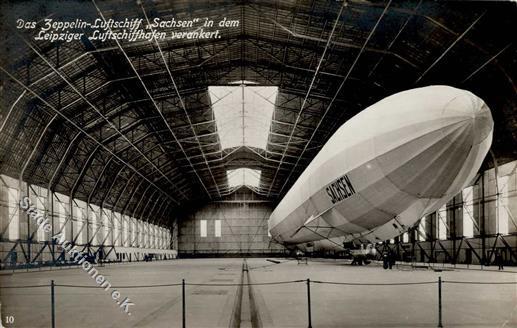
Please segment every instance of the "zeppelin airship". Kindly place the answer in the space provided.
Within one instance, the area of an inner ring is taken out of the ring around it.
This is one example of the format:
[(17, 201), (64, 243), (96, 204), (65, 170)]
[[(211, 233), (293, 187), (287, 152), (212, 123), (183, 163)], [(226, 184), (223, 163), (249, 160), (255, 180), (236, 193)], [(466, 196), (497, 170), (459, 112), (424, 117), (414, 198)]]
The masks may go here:
[(484, 101), (469, 91), (438, 85), (404, 91), (385, 98), (362, 111), (342, 125), (328, 141), (290, 189), (272, 213), (269, 220), (269, 230), (273, 239), (287, 247), (309, 245), (325, 249), (343, 249), (343, 243), (374, 243), (388, 240), (403, 233), (425, 215), (436, 211), (471, 182), (477, 173), (491, 145), (494, 125), (490, 111)]

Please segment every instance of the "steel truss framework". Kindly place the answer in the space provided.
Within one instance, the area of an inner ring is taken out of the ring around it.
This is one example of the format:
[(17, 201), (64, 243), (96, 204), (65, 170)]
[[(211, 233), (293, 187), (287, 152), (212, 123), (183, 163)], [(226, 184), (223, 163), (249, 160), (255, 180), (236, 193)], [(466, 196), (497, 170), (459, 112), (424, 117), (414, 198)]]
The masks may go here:
[[(445, 241), (436, 239), (431, 239), (427, 241), (419, 241), (414, 236), (416, 233), (414, 228), (410, 230), (411, 239), (409, 243), (403, 242), (398, 236), (393, 243), (388, 242), (384, 242), (375, 246), (377, 251), (376, 260), (382, 260), (382, 255), (387, 252), (394, 254), (397, 260), (409, 262), (442, 263), (461, 264), (459, 263), (471, 264), (476, 263), (482, 265), (494, 265), (496, 252), (502, 253), (505, 261), (512, 264), (517, 263), (517, 248), (507, 239), (517, 235), (513, 234), (505, 236), (501, 234), (485, 234), (477, 236), (471, 239), (464, 237), (458, 237), (447, 240), (452, 240), (452, 247), (445, 245)], [(460, 252), (466, 249), (468, 253), (467, 259), (460, 260)], [(438, 256), (441, 252), (444, 256), (442, 260), (438, 260)], [(476, 243), (480, 241), (481, 247), (472, 243)]]
[[(467, 203), (457, 196), (446, 205), (446, 217), (440, 217), (439, 212), (435, 215), (421, 219), (426, 221), (426, 226), (423, 232), (418, 223), (408, 231), (407, 240), (400, 236), (391, 241), (387, 241), (375, 245), (377, 251), (377, 259), (381, 261), (383, 254), (389, 252), (395, 255), (397, 260), (409, 262), (446, 263), (457, 264), (461, 263), (468, 264), (492, 265), (496, 264), (496, 253), (500, 253), (507, 264), (517, 264), (517, 223), (508, 206), (502, 205), (502, 210), (508, 214), (509, 234), (494, 233), (487, 227), (495, 223), (490, 221), (498, 220), (497, 216), (489, 215), (486, 209), (489, 203), (494, 203), (501, 207), (499, 197), (503, 196), (498, 192), (494, 195), (487, 195), (484, 179), (480, 177), (477, 182), (480, 197), (474, 201), (471, 205), (475, 206), (475, 213), (471, 213), (466, 207)], [(465, 237), (460, 225), (463, 219), (474, 221), (474, 235), (470, 237)], [(441, 222), (446, 230), (447, 234), (445, 239), (439, 239), (437, 226)], [(459, 212), (467, 214), (468, 218), (460, 217), (456, 217)], [(516, 199), (513, 191), (511, 200)], [(511, 174), (515, 174), (516, 165)]]
[[(160, 215), (165, 203), (149, 202), (145, 204), (146, 221), (127, 215), (122, 215), (111, 210), (81, 201), (62, 194), (50, 192), (46, 188), (32, 185), (13, 183), (14, 179), (8, 179), (1, 178), (1, 204), (2, 212), (7, 214), (7, 220), (2, 220), (2, 226), (0, 230), (0, 242), (4, 242), (8, 249), (3, 249), (3, 253), (0, 259), (2, 264), (10, 266), (22, 263), (32, 265), (36, 263), (52, 263), (56, 265), (70, 262), (70, 257), (64, 247), (60, 246), (52, 237), (64, 232), (66, 241), (77, 250), (101, 260), (122, 260), (123, 256), (127, 260), (141, 260), (144, 254), (171, 255), (158, 250), (170, 249), (172, 240), (170, 230), (151, 224), (148, 219), (153, 212)], [(37, 226), (36, 222), (18, 206), (17, 197), (19, 184), (23, 188), (34, 206), (43, 217), (48, 219), (52, 232), (47, 233)], [(12, 235), (11, 229), (13, 224), (18, 226), (13, 230), (18, 232)], [(20, 235), (18, 239), (12, 238), (16, 235)]]
[[(221, 39), (138, 42), (95, 42), (88, 40), (66, 43), (34, 42), (30, 31), (11, 33), (8, 40), (21, 45), (15, 55), (7, 52), (8, 63), (1, 66), (3, 104), (0, 125), (0, 172), (86, 202), (88, 210), (92, 204), (153, 223), (172, 226), (177, 210), (195, 207), (201, 202), (219, 199), (235, 191), (228, 186), (226, 170), (242, 167), (261, 169), (260, 187), (254, 191), (275, 202), (281, 198), (336, 129), (348, 119), (367, 106), (397, 91), (430, 84), (449, 84), (471, 90), (483, 98), (492, 109), (497, 126), (493, 151), (502, 163), (517, 157), (515, 131), (515, 47), (507, 31), (515, 30), (515, 6), (505, 3), (461, 4), (420, 1), (372, 3), (356, 1), (221, 1), (189, 1), (128, 3), (123, 6), (111, 1), (81, 4), (84, 16), (106, 19), (117, 17), (152, 19), (207, 17), (216, 21), (223, 16), (240, 22), (239, 28), (223, 29)], [(279, 87), (266, 150), (244, 146), (222, 150), (207, 86), (224, 85), (237, 81), (252, 81), (259, 85)]]

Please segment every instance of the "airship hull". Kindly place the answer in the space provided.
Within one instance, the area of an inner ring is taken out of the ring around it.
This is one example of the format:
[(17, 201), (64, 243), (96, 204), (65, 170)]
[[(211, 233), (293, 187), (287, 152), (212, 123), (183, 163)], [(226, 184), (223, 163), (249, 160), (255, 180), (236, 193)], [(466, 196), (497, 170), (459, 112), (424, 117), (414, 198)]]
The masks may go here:
[(348, 241), (377, 242), (393, 238), (406, 230), (426, 214), (436, 210), (457, 194), (474, 178), (491, 145), (493, 128), (493, 122), (489, 109), (482, 100), (470, 92), (446, 86), (431, 86), (402, 92), (386, 98), (362, 111), (344, 124), (329, 140), (288, 192), (271, 215), (269, 222), (270, 233), (275, 240), (285, 244), (296, 244), (324, 239), (336, 244)]

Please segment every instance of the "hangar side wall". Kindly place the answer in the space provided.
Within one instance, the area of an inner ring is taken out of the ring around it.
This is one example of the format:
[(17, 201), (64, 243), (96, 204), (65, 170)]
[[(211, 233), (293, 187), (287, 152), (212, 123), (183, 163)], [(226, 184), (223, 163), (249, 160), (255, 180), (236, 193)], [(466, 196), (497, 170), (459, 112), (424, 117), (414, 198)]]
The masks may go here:
[(517, 264), (517, 160), (498, 167), (497, 180), (495, 169), (487, 170), (476, 180), (474, 184), (448, 202), (442, 209), (423, 218), (417, 228), (391, 242), (388, 246), (396, 251), (402, 259), (423, 262), (483, 264), (495, 264), (495, 254), (499, 252), (507, 264)]
[[(268, 235), (268, 220), (273, 208), (272, 203), (251, 199), (252, 194), (240, 194), (239, 200), (228, 200), (210, 203), (181, 220), (179, 224), (178, 249), (180, 256), (229, 256), (270, 254), (283, 252), (284, 248), (274, 243)], [(220, 237), (216, 232), (216, 225), (220, 225)], [(206, 223), (206, 234), (202, 230)]]
[[(45, 188), (23, 182), (19, 183), (18, 179), (0, 174), (0, 266), (5, 267), (12, 267), (26, 263), (37, 264), (62, 264), (70, 261), (70, 255), (59, 246), (52, 242), (52, 236), (62, 232), (67, 240), (76, 245), (78, 250), (95, 255), (99, 259), (114, 261), (140, 260), (147, 254), (156, 254), (156, 258), (174, 258), (177, 252), (170, 247), (174, 244), (174, 234), (167, 228), (151, 224), (133, 217), (75, 199), (59, 193), (50, 192)], [(52, 229), (49, 233), (38, 227), (35, 219), (30, 217), (19, 205), (20, 197), (29, 196), (30, 201), (48, 221)], [(22, 193), (18, 193), (21, 187)]]

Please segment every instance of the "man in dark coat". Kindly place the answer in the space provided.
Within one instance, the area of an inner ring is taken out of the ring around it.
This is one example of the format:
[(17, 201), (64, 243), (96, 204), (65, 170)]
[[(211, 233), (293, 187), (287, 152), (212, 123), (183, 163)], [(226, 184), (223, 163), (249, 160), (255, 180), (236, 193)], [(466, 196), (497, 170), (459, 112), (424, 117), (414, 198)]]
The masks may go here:
[(503, 270), (503, 259), (502, 255), (498, 250), (495, 255), (495, 261), (498, 266), (498, 270)]

